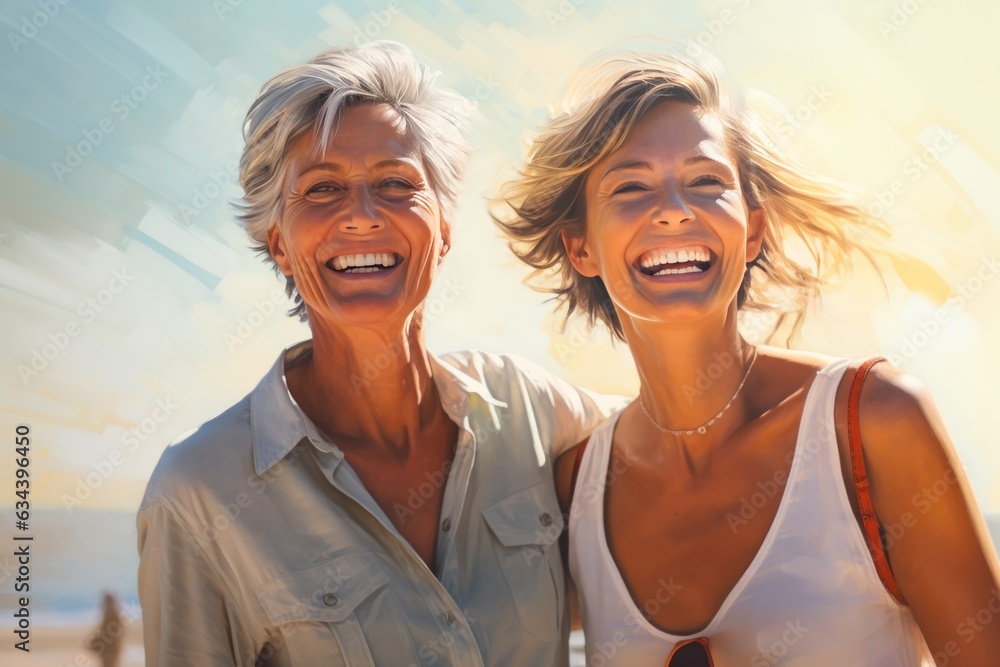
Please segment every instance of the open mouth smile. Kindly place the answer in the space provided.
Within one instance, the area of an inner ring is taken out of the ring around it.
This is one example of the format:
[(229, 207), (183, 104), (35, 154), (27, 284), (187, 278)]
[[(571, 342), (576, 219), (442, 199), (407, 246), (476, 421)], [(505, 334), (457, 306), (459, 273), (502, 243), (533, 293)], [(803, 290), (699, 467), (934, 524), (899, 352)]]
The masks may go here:
[(691, 245), (678, 248), (656, 248), (642, 254), (636, 262), (636, 268), (647, 276), (654, 276), (675, 275), (706, 272), (711, 266), (713, 261), (712, 252), (706, 247), (701, 245)]
[(335, 256), (326, 262), (326, 267), (340, 274), (354, 274), (390, 272), (404, 260), (399, 254), (391, 253), (348, 254)]

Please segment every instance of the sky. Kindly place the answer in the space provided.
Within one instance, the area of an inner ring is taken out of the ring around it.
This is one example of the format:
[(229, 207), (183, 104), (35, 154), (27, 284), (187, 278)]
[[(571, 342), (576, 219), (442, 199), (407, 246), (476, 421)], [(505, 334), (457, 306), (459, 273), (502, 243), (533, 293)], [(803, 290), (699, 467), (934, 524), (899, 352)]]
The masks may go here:
[[(824, 292), (792, 346), (839, 356), (889, 355), (931, 388), (983, 511), (1000, 512), (1000, 450), (993, 422), (1000, 363), (996, 335), (1000, 330), (1000, 131), (996, 122), (1000, 65), (995, 8), (991, 2), (726, 0), (617, 3), (600, 0), (289, 2), (246, 0), (127, 2), (123, 0), (10, 0), (0, 13), (0, 299), (4, 315), (0, 396), (0, 428), (10, 444), (20, 423), (30, 428), (31, 503), (65, 511), (134, 509), (165, 445), (246, 395), (286, 346), (308, 337), (307, 327), (285, 316), (288, 305), (279, 280), (256, 254), (233, 215), (243, 116), (266, 79), (328, 47), (388, 38), (406, 44), (450, 86), (479, 105), (470, 137), (475, 149), (453, 224), (453, 248), (427, 302), (427, 341), (433, 351), (477, 349), (520, 354), (578, 384), (607, 392), (635, 394), (637, 383), (628, 350), (574, 319), (563, 325), (547, 298), (524, 284), (528, 271), (514, 259), (489, 218), (486, 206), (523, 158), (531, 136), (559, 106), (560, 95), (580, 65), (625, 48), (678, 49), (715, 63), (745, 99), (769, 106), (809, 167), (855, 186), (865, 206), (892, 228), (894, 256), (879, 275), (862, 266)], [(0, 461), (0, 508), (14, 506), (15, 462), (11, 454)]]

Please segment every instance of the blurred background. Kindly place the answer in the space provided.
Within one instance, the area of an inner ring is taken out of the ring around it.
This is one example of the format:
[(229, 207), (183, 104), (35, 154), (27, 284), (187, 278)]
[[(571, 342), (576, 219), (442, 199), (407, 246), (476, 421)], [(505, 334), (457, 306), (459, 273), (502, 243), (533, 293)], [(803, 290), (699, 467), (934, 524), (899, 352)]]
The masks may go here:
[[(884, 262), (883, 280), (863, 265), (825, 293), (792, 346), (843, 356), (887, 354), (933, 391), (984, 513), (1000, 513), (1000, 457), (993, 420), (1000, 370), (1000, 284), (1000, 131), (997, 124), (1000, 14), (989, 0), (950, 3), (921, 0), (723, 0), (616, 3), (606, 0), (519, 0), (501, 3), (431, 0), (266, 3), (261, 0), (6, 0), (0, 14), (0, 295), (4, 315), (0, 404), (0, 581), (0, 663), (88, 665), (83, 635), (99, 621), (102, 591), (118, 593), (128, 641), (124, 664), (140, 664), (134, 515), (150, 472), (167, 443), (245, 396), (286, 345), (308, 337), (308, 329), (287, 317), (283, 285), (252, 252), (232, 209), (244, 113), (267, 78), (327, 47), (389, 38), (407, 45), (450, 86), (479, 104), (471, 139), (476, 148), (453, 226), (453, 249), (427, 304), (428, 342), (434, 352), (471, 348), (518, 353), (583, 386), (630, 395), (637, 386), (628, 351), (575, 319), (563, 325), (544, 296), (522, 284), (528, 272), (514, 260), (488, 218), (486, 204), (524, 156), (528, 139), (555, 108), (572, 74), (597, 54), (638, 47), (668, 48), (717, 63), (747, 99), (779, 110), (772, 115), (811, 168), (855, 185), (869, 210), (892, 227), (895, 256)], [(31, 535), (32, 654), (12, 651), (16, 535)], [(15, 427), (30, 426), (30, 526), (15, 529)]]

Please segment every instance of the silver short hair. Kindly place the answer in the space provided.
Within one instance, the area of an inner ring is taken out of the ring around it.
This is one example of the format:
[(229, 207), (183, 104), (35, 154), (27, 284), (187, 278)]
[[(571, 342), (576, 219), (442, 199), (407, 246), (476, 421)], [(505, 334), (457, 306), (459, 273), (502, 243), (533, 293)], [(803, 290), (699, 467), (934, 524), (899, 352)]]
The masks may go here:
[[(237, 216), (261, 253), (278, 269), (267, 247), (267, 233), (283, 213), (283, 184), (287, 166), (286, 153), (290, 145), (303, 134), (314, 130), (321, 138), (316, 150), (325, 151), (345, 108), (364, 103), (386, 103), (402, 116), (424, 162), (430, 184), (440, 200), (443, 214), (448, 216), (457, 201), (461, 177), (471, 151), (464, 134), (476, 104), (452, 90), (435, 86), (439, 74), (420, 65), (408, 48), (398, 43), (378, 40), (358, 47), (325, 49), (307, 63), (285, 71), (266, 82), (247, 114), (243, 130), (245, 145), (239, 165), (239, 180), (244, 192)], [(306, 309), (290, 275), (285, 289), (295, 303), (288, 314), (306, 320)]]

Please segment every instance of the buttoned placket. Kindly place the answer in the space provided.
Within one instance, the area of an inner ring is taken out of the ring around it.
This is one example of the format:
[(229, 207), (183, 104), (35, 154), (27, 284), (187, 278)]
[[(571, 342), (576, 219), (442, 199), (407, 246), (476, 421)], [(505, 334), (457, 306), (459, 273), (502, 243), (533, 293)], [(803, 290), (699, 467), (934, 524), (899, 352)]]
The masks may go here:
[[(445, 490), (436, 556), (441, 584), (449, 591), (454, 600), (462, 606), (463, 630), (470, 629), (474, 637), (480, 638), (481, 631), (474, 618), (466, 610), (459, 586), (461, 571), (457, 542), (461, 519), (474, 466), (478, 444), (476, 434), (486, 429), (490, 432), (498, 432), (500, 428), (500, 419), (496, 409), (507, 407), (504, 403), (477, 393), (471, 393), (449, 382), (442, 393), (443, 403), (449, 415), (460, 427), (454, 460)], [(446, 615), (445, 621), (453, 626), (457, 619)], [(488, 420), (488, 424), (477, 423), (483, 419)], [(474, 402), (479, 410), (472, 410)], [(443, 530), (446, 524), (449, 530)]]
[(475, 437), (467, 414), (462, 420), (453, 458), (445, 484), (436, 549), (436, 560), (439, 578), (442, 583), (456, 599), (458, 575), (457, 550), (455, 545), (475, 458)]
[[(451, 526), (447, 532), (439, 529), (436, 551), (438, 567), (450, 581), (449, 587), (431, 571), (409, 543), (405, 540), (344, 459), (343, 453), (333, 444), (314, 436), (309, 438), (317, 451), (317, 460), (328, 482), (349, 501), (355, 503), (372, 516), (386, 533), (390, 535), (397, 548), (397, 561), (417, 587), (431, 587), (437, 595), (435, 601), (428, 601), (442, 635), (449, 637), (448, 645), (455, 665), (482, 667), (482, 658), (476, 638), (457, 599), (458, 565), (454, 539), (471, 476), (475, 447), (474, 437), (465, 418), (462, 425), (454, 461), (446, 482), (441, 522), (450, 517)], [(340, 473), (345, 476), (350, 469), (350, 481), (339, 479), (338, 472), (341, 466), (346, 466)]]
[[(486, 387), (458, 376), (432, 356), (434, 374), (445, 410), (460, 429), (454, 457), (446, 481), (435, 554), (439, 575), (435, 574), (402, 536), (344, 458), (343, 452), (324, 437), (310, 420), (297, 408), (284, 379), (284, 356), (272, 370), (278, 381), (262, 388), (263, 396), (252, 395), (251, 412), (261, 400), (266, 411), (265, 396), (294, 408), (301, 431), (296, 446), (269, 451), (255, 448), (255, 464), (260, 475), (277, 461), (302, 447), (311, 450), (326, 479), (347, 502), (352, 503), (372, 517), (378, 529), (387, 533), (386, 543), (396, 546), (389, 553), (399, 568), (417, 588), (432, 589), (436, 598), (425, 600), (442, 636), (450, 637), (448, 644), (454, 665), (482, 667), (483, 661), (477, 638), (472, 628), (475, 619), (469, 619), (461, 607), (460, 580), (456, 538), (474, 463), (476, 446), (475, 427), (470, 418), (471, 400), (481, 401), (496, 431), (500, 426), (496, 408), (505, 408), (506, 404), (493, 398)], [(283, 434), (272, 432), (275, 425), (286, 420), (265, 418), (256, 422), (255, 442), (278, 442)], [(288, 350), (301, 352), (308, 343), (303, 343)]]

